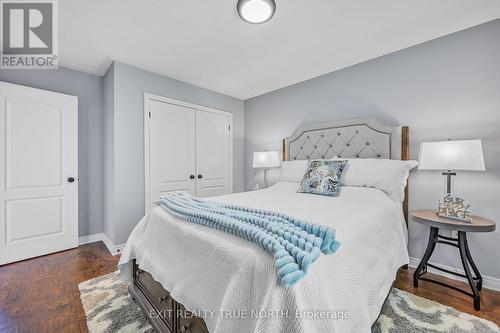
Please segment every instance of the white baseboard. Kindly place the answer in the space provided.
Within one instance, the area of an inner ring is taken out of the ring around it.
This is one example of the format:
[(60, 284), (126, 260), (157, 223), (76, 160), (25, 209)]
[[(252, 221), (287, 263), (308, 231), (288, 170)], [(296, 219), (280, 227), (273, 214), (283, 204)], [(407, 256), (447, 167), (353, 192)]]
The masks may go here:
[(116, 255), (121, 253), (125, 245), (125, 244), (114, 245), (112, 241), (103, 233), (98, 233), (100, 234), (94, 234), (92, 235), (79, 237), (79, 245), (81, 245), (100, 241), (104, 242), (104, 243), (112, 255)]
[(103, 233), (98, 233), (100, 234), (96, 234), (85, 236), (79, 237), (78, 242), (79, 246), (80, 245), (102, 241), (105, 236)]
[(121, 254), (125, 246), (125, 243), (117, 245), (114, 245), (113, 251), (109, 251), (114, 255), (116, 255)]
[[(500, 279), (488, 276), (482, 275), (483, 281), (483, 287), (489, 289), (493, 290), (500, 291)], [(467, 282), (467, 280), (463, 278), (444, 272), (435, 269), (431, 267), (428, 267), (428, 272), (449, 278), (460, 281)], [(436, 262), (429, 262), (429, 263), (446, 269), (455, 272), (462, 274), (465, 274), (463, 270), (453, 267), (445, 265), (434, 263)], [(422, 259), (410, 257), (410, 261), (409, 266), (416, 268)]]

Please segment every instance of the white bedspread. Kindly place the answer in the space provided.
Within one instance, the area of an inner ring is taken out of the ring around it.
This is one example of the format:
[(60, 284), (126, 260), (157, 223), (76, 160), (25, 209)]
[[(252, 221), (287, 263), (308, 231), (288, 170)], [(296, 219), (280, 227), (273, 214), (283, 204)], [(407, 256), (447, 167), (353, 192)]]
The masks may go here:
[[(406, 234), (401, 205), (396, 203), (383, 192), (374, 188), (344, 187), (339, 198), (299, 193), (295, 192), (299, 184), (282, 182), (264, 190), (241, 193), (211, 198), (214, 200), (280, 212), (316, 223), (334, 226), (341, 246), (335, 254), (321, 256), (311, 267), (306, 277), (295, 286), (287, 289), (282, 287), (277, 280), (273, 258), (255, 244), (226, 233), (180, 220), (172, 216), (160, 207), (153, 208), (139, 223), (130, 235), (119, 262), (122, 279), (131, 280), (130, 261), (135, 258), (141, 268), (147, 271), (169, 291), (175, 299), (191, 310), (203, 316), (211, 333), (248, 332), (276, 333), (367, 332), (380, 313), (381, 307), (389, 292), (399, 267), (409, 262), (406, 241)], [(349, 318), (335, 319), (346, 312)], [(302, 319), (303, 314), (314, 318)]]

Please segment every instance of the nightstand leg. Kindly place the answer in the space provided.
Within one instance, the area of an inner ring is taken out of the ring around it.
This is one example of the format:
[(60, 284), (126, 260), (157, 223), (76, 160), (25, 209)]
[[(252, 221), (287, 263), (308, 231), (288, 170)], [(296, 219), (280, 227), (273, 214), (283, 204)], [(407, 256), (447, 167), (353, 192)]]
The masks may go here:
[(414, 287), (418, 289), (418, 282), (420, 275), (424, 270), (424, 267), (426, 270), (427, 264), (427, 263), (433, 252), (438, 239), (438, 233), (439, 229), (435, 227), (430, 227), (430, 233), (427, 248), (421, 261), (414, 273), (413, 277), (414, 283)]
[[(480, 310), (480, 296), (475, 282), (468, 263), (469, 260), (473, 263), (472, 258), (468, 259), (470, 255), (466, 238), (466, 233), (462, 231), (458, 231), (460, 255), (461, 259), (464, 269), (466, 276), (473, 294), (474, 306), (475, 310)], [(470, 265), (476, 268), (474, 270), (475, 273), (477, 268), (474, 263)]]
[(482, 290), (482, 277), (477, 267), (472, 258), (468, 245), (466, 234), (464, 232), (464, 239), (466, 254), (467, 259), (471, 267), (475, 274), (477, 282), (476, 284), (478, 291)]

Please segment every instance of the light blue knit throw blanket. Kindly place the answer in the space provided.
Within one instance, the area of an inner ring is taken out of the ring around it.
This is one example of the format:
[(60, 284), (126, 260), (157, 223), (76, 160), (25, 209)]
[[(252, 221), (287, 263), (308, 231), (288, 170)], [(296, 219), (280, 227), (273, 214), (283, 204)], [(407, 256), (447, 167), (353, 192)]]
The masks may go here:
[(159, 205), (180, 219), (227, 232), (257, 244), (273, 255), (279, 279), (284, 287), (290, 287), (294, 285), (307, 273), (310, 266), (319, 256), (321, 252), (327, 254), (334, 253), (338, 248), (340, 244), (336, 239), (335, 230), (327, 226), (314, 224), (279, 213), (200, 199), (183, 192), (174, 192), (161, 197), (158, 201)]

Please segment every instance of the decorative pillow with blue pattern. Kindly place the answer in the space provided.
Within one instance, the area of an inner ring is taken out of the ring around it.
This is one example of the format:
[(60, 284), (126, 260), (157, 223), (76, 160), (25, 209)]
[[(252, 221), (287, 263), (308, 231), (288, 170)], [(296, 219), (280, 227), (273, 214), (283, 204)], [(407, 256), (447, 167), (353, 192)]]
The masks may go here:
[(308, 193), (328, 196), (337, 197), (340, 193), (340, 185), (343, 171), (347, 163), (347, 160), (310, 160), (297, 192), (300, 193)]

